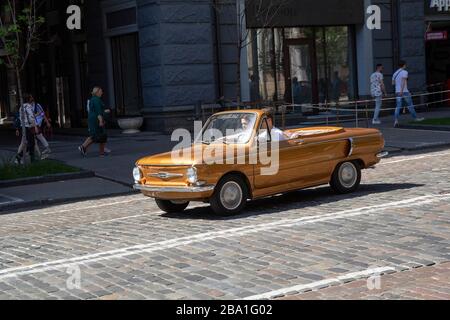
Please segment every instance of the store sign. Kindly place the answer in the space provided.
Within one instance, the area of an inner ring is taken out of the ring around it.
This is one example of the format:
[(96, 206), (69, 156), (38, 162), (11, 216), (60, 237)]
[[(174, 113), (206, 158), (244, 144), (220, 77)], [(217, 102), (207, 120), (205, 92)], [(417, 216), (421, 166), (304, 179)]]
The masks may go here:
[(366, 10), (364, 6), (364, 0), (268, 0), (246, 0), (246, 19), (248, 28), (283, 27), (315, 26), (338, 25), (364, 24)]
[(450, 0), (426, 0), (425, 3), (425, 12), (427, 15), (442, 14), (450, 14)]
[(448, 32), (446, 31), (435, 31), (431, 32), (427, 32), (426, 35), (426, 40), (429, 41), (443, 40), (447, 40), (448, 38)]

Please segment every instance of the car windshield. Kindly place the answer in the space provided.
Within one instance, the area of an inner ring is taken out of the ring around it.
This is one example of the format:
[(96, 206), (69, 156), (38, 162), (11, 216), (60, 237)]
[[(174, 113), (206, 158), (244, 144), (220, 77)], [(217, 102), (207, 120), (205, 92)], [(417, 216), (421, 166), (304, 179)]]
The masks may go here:
[(212, 116), (202, 132), (202, 136), (197, 139), (197, 142), (202, 142), (208, 144), (215, 142), (243, 144), (248, 143), (251, 137), (256, 120), (257, 119), (256, 114), (250, 113), (230, 113), (228, 114), (224, 114)]

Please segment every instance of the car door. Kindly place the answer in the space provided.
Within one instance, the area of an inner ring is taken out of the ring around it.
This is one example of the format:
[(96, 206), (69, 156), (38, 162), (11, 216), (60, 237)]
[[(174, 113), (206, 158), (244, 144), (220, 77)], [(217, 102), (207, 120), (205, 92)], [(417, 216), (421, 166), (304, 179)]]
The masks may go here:
[[(318, 139), (300, 138), (279, 142), (278, 156), (275, 149), (270, 151), (270, 156), (273, 162), (278, 161), (278, 169), (275, 174), (267, 175), (262, 174), (262, 169), (267, 169), (268, 165), (260, 162), (255, 165), (254, 176), (254, 184), (256, 189), (263, 189), (270, 188), (275, 191), (289, 190), (328, 182), (333, 169), (332, 164), (337, 152), (344, 148), (335, 141), (316, 141)], [(265, 141), (258, 141), (260, 146)]]
[(298, 165), (298, 151), (301, 147), (296, 143), (292, 143), (292, 141), (281, 141), (277, 143), (272, 143), (272, 139), (269, 130), (265, 129), (267, 125), (267, 119), (263, 117), (258, 131), (257, 138), (258, 161), (254, 168), (254, 182), (255, 188), (260, 189), (281, 186), (295, 181), (300, 177), (297, 169)]

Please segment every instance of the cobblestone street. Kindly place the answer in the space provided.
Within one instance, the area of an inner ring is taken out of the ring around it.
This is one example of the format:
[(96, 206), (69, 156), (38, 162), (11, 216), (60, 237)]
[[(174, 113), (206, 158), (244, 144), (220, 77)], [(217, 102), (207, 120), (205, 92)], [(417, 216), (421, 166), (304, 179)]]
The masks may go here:
[[(298, 299), (391, 299), (450, 299), (450, 222), (450, 149), (416, 154), (402, 153), (384, 160), (375, 169), (364, 171), (361, 189), (354, 194), (336, 195), (326, 186), (256, 201), (249, 204), (244, 214), (229, 218), (215, 217), (206, 204), (195, 204), (182, 214), (162, 214), (153, 200), (140, 195), (125, 196), (93, 201), (87, 201), (0, 215), (0, 299), (273, 299), (277, 298)], [(371, 291), (367, 283), (375, 284)]]

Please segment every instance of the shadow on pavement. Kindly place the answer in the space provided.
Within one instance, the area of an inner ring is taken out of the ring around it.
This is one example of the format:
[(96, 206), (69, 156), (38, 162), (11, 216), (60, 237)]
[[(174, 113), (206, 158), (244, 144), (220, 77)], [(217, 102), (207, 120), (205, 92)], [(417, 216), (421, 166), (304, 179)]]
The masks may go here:
[(309, 189), (291, 192), (277, 196), (261, 199), (249, 202), (242, 214), (229, 217), (218, 216), (214, 214), (209, 206), (205, 206), (189, 209), (182, 213), (170, 214), (162, 214), (161, 216), (166, 218), (181, 219), (195, 219), (218, 220), (232, 220), (245, 218), (257, 215), (271, 214), (288, 210), (305, 209), (311, 208), (320, 205), (327, 204), (342, 200), (350, 199), (354, 199), (372, 194), (378, 194), (385, 193), (397, 190), (403, 190), (412, 189), (424, 186), (423, 184), (400, 183), (394, 184), (380, 183), (382, 184), (368, 184), (362, 185), (358, 191), (350, 194), (340, 195), (334, 194), (330, 187), (320, 187), (313, 189)]

